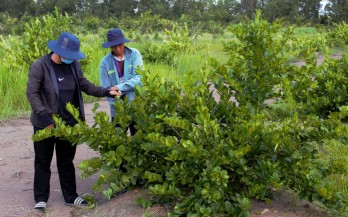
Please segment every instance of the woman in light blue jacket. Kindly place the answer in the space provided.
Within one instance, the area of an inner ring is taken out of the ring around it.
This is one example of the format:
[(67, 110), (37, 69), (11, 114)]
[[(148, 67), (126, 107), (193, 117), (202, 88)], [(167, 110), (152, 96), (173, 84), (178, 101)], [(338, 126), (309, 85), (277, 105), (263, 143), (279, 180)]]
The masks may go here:
[[(123, 44), (131, 40), (126, 39), (123, 34), (121, 29), (117, 28), (113, 28), (107, 32), (107, 42), (103, 43), (102, 48), (109, 48), (110, 46), (111, 51), (107, 55), (102, 58), (100, 65), (100, 81), (101, 85), (105, 88), (116, 87), (121, 93), (121, 99), (128, 97), (129, 102), (135, 99), (135, 95), (134, 91), (137, 85), (141, 85), (141, 75), (137, 74), (136, 71), (138, 69), (143, 69), (143, 62), (142, 57), (140, 53), (137, 49), (127, 47)], [(111, 120), (113, 121), (115, 113), (115, 109), (114, 102), (118, 99), (107, 97), (110, 106), (110, 110)], [(135, 134), (134, 124), (130, 124), (130, 130), (132, 135)]]

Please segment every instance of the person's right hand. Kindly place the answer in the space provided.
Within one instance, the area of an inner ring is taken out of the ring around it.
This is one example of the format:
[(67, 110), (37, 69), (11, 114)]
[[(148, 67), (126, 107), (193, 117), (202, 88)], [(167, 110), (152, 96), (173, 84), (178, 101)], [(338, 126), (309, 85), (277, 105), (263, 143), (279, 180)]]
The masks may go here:
[(54, 128), (54, 124), (53, 122), (52, 115), (48, 114), (47, 112), (43, 112), (43, 113), (39, 115), (39, 119), (40, 118), (42, 123), (45, 129), (46, 128)]
[(122, 94), (120, 90), (110, 90), (110, 95), (117, 96), (121, 96), (121, 94)]
[(119, 88), (117, 86), (113, 86), (109, 88), (111, 89), (109, 90), (114, 91), (119, 91)]

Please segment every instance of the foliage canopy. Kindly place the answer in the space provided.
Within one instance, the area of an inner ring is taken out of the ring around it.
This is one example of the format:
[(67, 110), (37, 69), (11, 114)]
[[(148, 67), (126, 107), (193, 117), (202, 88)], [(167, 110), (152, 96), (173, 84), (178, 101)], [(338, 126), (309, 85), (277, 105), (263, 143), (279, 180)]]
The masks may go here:
[[(347, 142), (347, 126), (342, 124), (342, 120), (348, 116), (348, 108), (339, 103), (335, 105), (339, 108), (320, 119), (321, 109), (309, 110), (315, 97), (310, 90), (315, 81), (301, 80), (304, 72), (313, 73), (321, 70), (320, 66), (312, 65), (309, 57), (307, 67), (298, 67), (288, 64), (282, 52), (290, 52), (291, 46), (284, 46), (290, 36), (291, 29), (284, 30), (263, 20), (259, 12), (253, 20), (230, 29), (237, 37), (226, 44), (226, 51), (229, 56), (228, 63), (220, 64), (216, 61), (200, 70), (187, 73), (182, 81), (167, 80), (163, 77), (151, 77), (148, 72), (140, 72), (143, 76), (143, 86), (137, 88), (137, 98), (132, 103), (116, 101), (117, 110), (114, 123), (110, 123), (106, 112), (97, 112), (95, 107), (94, 125), (90, 127), (79, 119), (78, 111), (69, 104), (67, 108), (79, 122), (75, 127), (66, 126), (59, 117), (55, 117), (56, 128), (40, 131), (33, 138), (37, 140), (52, 136), (63, 137), (76, 144), (85, 142), (93, 149), (100, 152), (100, 156), (83, 162), (81, 166), (84, 177), (100, 171), (99, 179), (94, 186), (95, 190), (103, 190), (104, 195), (108, 198), (128, 187), (136, 186), (138, 180), (145, 181), (145, 185), (154, 196), (153, 202), (173, 205), (173, 211), (169, 216), (211, 216), (223, 213), (233, 216), (248, 216), (252, 199), (271, 200), (272, 189), (291, 189), (310, 201), (319, 201), (336, 212), (347, 213), (347, 199), (339, 192), (332, 192), (328, 190), (331, 184), (328, 178), (331, 174), (347, 171), (335, 164), (322, 161), (319, 155), (320, 151), (329, 141), (338, 140), (343, 143)], [(131, 120), (136, 121), (138, 131), (135, 136), (128, 137), (123, 131)], [(299, 82), (309, 83), (298, 92), (291, 85)], [(327, 60), (326, 68), (338, 60)], [(318, 95), (325, 92), (321, 89), (316, 89)], [(276, 101), (272, 103), (267, 101), (276, 97)], [(311, 44), (303, 50), (311, 50)], [(121, 126), (115, 128), (116, 122)]]

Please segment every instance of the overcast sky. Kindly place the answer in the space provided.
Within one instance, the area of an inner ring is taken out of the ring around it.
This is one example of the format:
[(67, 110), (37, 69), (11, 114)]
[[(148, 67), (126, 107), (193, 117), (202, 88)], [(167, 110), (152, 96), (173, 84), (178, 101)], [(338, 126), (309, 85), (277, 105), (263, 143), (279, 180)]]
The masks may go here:
[(321, 11), (323, 12), (325, 6), (328, 2), (328, 0), (322, 0), (321, 2), (322, 6), (320, 10)]
[(322, 0), (321, 3), (322, 4), (324, 5), (328, 3), (328, 0)]

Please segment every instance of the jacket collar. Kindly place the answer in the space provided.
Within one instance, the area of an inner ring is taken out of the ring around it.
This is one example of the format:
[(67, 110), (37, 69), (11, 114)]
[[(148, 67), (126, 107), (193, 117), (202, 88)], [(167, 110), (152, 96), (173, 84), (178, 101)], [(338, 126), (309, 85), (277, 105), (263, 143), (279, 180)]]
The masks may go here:
[[(129, 59), (133, 51), (132, 50), (132, 49), (126, 46), (124, 46), (125, 50), (124, 59)], [(114, 56), (111, 50), (109, 53), (109, 56), (113, 58), (115, 58), (112, 56)]]

